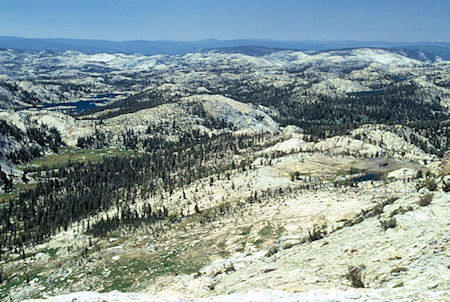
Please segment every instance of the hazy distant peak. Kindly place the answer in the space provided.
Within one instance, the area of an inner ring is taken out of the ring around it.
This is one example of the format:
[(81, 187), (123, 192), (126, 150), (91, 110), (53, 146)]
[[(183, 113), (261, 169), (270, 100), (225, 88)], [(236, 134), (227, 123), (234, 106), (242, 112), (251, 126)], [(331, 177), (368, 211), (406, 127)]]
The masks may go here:
[(392, 49), (396, 51), (401, 51), (407, 55), (424, 61), (428, 60), (434, 61), (440, 58), (444, 60), (450, 60), (450, 42), (418, 42), (414, 43), (373, 41), (282, 41), (262, 39), (248, 39), (226, 40), (207, 39), (196, 41), (147, 41), (143, 40), (133, 41), (117, 41), (74, 39), (57, 38), (49, 39), (11, 37), (2, 36), (0, 40), (0, 48), (9, 48), (17, 50), (45, 50), (62, 52), (70, 50), (79, 51), (87, 54), (106, 53), (116, 53), (133, 54), (138, 53), (146, 55), (163, 54), (183, 55), (187, 53), (213, 51), (227, 53), (239, 53), (260, 56), (283, 50), (320, 51), (359, 48), (366, 47)]

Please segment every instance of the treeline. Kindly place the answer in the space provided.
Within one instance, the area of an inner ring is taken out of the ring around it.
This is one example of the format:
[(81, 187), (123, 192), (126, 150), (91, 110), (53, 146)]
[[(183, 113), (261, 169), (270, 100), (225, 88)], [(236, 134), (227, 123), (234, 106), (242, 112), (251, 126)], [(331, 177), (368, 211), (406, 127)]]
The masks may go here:
[[(255, 148), (264, 148), (267, 138), (264, 134), (237, 137), (229, 133), (201, 137), (197, 140), (183, 139), (175, 144), (160, 142), (147, 152), (125, 157), (106, 158), (100, 163), (71, 163), (65, 168), (43, 172), (42, 181), (33, 189), (20, 192), (19, 197), (0, 204), (0, 250), (14, 247), (19, 248), (27, 243), (38, 242), (88, 217), (98, 217), (98, 222), (94, 219), (91, 224), (84, 227), (90, 230), (96, 222), (107, 226), (109, 220), (136, 216), (130, 209), (136, 200), (146, 200), (152, 197), (161, 197), (162, 205), (155, 209), (145, 203), (142, 210), (137, 212), (140, 218), (159, 219), (169, 216), (169, 209), (165, 208), (163, 201), (166, 196), (172, 194), (175, 189), (185, 186), (196, 180), (215, 174), (224, 176), (227, 171), (235, 169), (245, 170), (249, 164), (244, 161), (236, 162), (233, 156), (241, 152), (250, 152)], [(115, 214), (102, 223), (101, 215), (112, 208)]]
[[(114, 215), (107, 215), (94, 225), (89, 227), (87, 233), (97, 236), (105, 236), (112, 232), (122, 229), (128, 231), (145, 227), (152, 229), (152, 236), (158, 237), (160, 233), (164, 233), (164, 227), (174, 223), (179, 222), (191, 215), (198, 215), (194, 222), (203, 225), (216, 221), (222, 216), (233, 213), (239, 215), (243, 215), (243, 209), (251, 207), (255, 204), (273, 205), (273, 198), (297, 194), (300, 192), (308, 192), (315, 191), (327, 187), (331, 188), (329, 184), (323, 183), (319, 180), (310, 179), (307, 183), (305, 180), (302, 184), (298, 184), (294, 187), (288, 186), (284, 187), (268, 188), (263, 190), (253, 191), (249, 191), (247, 196), (234, 203), (226, 201), (210, 208), (200, 209), (196, 203), (195, 207), (195, 211), (191, 213), (182, 209), (178, 212), (172, 210), (170, 212), (164, 207), (155, 211), (148, 205), (144, 205), (138, 209), (124, 208), (121, 212)], [(156, 225), (155, 226), (155, 222), (160, 222)]]

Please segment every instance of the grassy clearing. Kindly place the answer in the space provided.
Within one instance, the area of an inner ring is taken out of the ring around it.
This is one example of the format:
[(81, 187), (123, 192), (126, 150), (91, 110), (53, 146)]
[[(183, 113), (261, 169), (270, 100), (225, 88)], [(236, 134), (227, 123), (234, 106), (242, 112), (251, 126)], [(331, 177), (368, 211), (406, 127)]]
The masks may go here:
[(53, 249), (49, 249), (43, 252), (50, 254), (49, 255), (51, 259), (55, 259), (57, 258), (57, 254), (58, 250), (57, 248), (51, 248)]
[(364, 173), (368, 171), (365, 169), (361, 169), (353, 167), (348, 168), (350, 169), (339, 169), (336, 171), (336, 175), (341, 176), (345, 176), (352, 175), (360, 173)]
[(103, 286), (103, 292), (108, 292), (113, 290), (122, 291), (130, 291), (142, 289), (147, 285), (149, 280), (153, 280), (158, 277), (165, 275), (189, 274), (197, 272), (201, 268), (209, 261), (209, 257), (202, 253), (198, 252), (200, 247), (194, 247), (192, 250), (181, 247), (167, 251), (162, 251), (158, 253), (136, 255), (132, 258), (124, 257), (114, 263), (109, 262), (103, 267), (98, 269), (93, 273), (99, 277), (99, 280)]
[[(7, 281), (0, 284), (0, 301), (4, 301), (1, 299), (6, 299), (12, 289), (21, 287), (25, 285), (26, 285), (26, 280), (27, 278), (24, 273), (20, 274), (17, 274)], [(44, 270), (41, 268), (37, 268), (32, 270), (28, 273), (28, 280), (32, 280), (38, 277), (38, 275)]]
[(258, 232), (259, 237), (253, 244), (258, 247), (264, 244), (265, 242), (278, 239), (286, 230), (283, 226), (280, 226), (276, 227), (272, 225), (270, 223), (266, 225)]
[(0, 193), (0, 203), (3, 202), (7, 202), (13, 199), (17, 198), (18, 194), (17, 192), (12, 192), (14, 193)]
[(245, 227), (240, 234), (240, 235), (244, 236), (248, 236), (250, 234), (252, 227), (253, 226), (248, 226), (250, 227)]
[[(85, 163), (89, 162), (94, 163), (100, 162), (107, 157), (121, 157), (131, 155), (135, 152), (134, 151), (113, 149), (105, 150), (95, 150), (69, 147), (67, 148), (62, 148), (59, 154), (55, 154), (38, 158), (28, 163), (17, 165), (16, 168), (20, 170), (37, 171), (55, 169), (65, 167), (70, 163)], [(0, 202), (7, 202), (10, 200), (16, 199), (21, 191), (34, 188), (37, 183), (30, 183), (26, 184), (22, 183), (18, 183), (13, 185), (13, 191), (10, 193), (0, 193)]]
[(13, 191), (10, 193), (0, 193), (0, 202), (7, 202), (11, 200), (16, 199), (21, 191), (34, 188), (36, 185), (36, 183), (29, 183), (27, 184), (19, 183), (13, 185)]
[(258, 233), (261, 237), (267, 237), (271, 236), (274, 230), (273, 231), (273, 227), (269, 224), (268, 224), (262, 228)]
[(62, 148), (59, 153), (39, 158), (25, 164), (18, 165), (17, 168), (23, 170), (28, 168), (31, 169), (35, 168), (47, 170), (48, 169), (54, 169), (63, 167), (67, 166), (69, 162), (73, 163), (78, 162), (84, 163), (89, 162), (95, 163), (96, 162), (100, 162), (103, 158), (108, 157), (120, 157), (130, 155), (134, 153), (134, 151), (126, 150), (110, 149), (94, 150), (82, 148), (74, 148), (70, 147), (68, 148)]
[(56, 255), (58, 251), (58, 249), (57, 248), (54, 248), (46, 250), (31, 252), (33, 253), (25, 253), (25, 257), (24, 257), (21, 255), (18, 256), (14, 258), (9, 258), (2, 259), (6, 262), (4, 263), (7, 263), (20, 260), (25, 258), (26, 259), (33, 257), (37, 254), (40, 253), (47, 253), (50, 257), (52, 259), (56, 259), (57, 256)]

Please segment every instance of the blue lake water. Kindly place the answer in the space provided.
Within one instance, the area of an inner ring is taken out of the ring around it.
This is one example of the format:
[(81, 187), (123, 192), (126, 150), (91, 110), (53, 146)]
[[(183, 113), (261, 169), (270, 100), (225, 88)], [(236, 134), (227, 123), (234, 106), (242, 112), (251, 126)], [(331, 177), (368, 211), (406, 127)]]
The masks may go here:
[(108, 94), (99, 94), (86, 100), (82, 100), (73, 102), (66, 102), (46, 104), (36, 108), (39, 110), (47, 109), (48, 110), (56, 110), (67, 111), (75, 113), (80, 113), (84, 111), (96, 108), (98, 106), (106, 103), (121, 94), (106, 93)]
[(352, 181), (357, 183), (365, 181), (375, 180), (379, 180), (382, 179), (382, 174), (370, 172), (367, 172), (363, 175), (352, 179)]
[(406, 80), (409, 78), (405, 77), (397, 76), (399, 77), (396, 77), (397, 82), (401, 82)]

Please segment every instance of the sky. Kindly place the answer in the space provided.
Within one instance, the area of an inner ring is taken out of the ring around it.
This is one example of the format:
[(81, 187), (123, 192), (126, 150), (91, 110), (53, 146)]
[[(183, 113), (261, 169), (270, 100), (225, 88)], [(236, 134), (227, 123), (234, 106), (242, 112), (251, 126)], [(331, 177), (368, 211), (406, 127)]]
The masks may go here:
[(421, 41), (450, 41), (450, 0), (259, 0), (136, 0), (0, 0), (0, 36), (12, 36), (42, 38), (62, 38), (101, 39), (118, 41), (131, 40), (163, 40), (192, 41), (204, 39), (255, 39), (336, 41), (343, 40), (406, 42)]

